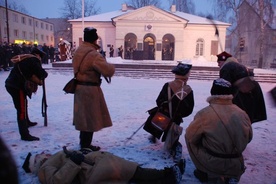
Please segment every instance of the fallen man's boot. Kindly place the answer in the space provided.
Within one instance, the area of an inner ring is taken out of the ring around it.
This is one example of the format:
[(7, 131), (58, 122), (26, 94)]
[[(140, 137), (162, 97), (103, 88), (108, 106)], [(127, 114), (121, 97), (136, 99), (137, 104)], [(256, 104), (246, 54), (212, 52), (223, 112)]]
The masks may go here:
[(199, 178), (200, 182), (208, 182), (208, 174), (200, 170), (196, 169), (195, 171), (194, 169), (194, 175), (198, 180)]

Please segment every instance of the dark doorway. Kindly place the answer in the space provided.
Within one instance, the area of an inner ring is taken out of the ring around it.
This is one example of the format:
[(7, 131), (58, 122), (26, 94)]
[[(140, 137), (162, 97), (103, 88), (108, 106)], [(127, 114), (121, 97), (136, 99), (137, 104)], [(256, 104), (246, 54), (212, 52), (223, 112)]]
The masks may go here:
[(174, 55), (175, 45), (175, 41), (174, 36), (170, 34), (166, 34), (163, 38), (162, 43), (162, 60), (174, 60)]
[(144, 38), (144, 46), (143, 50), (144, 60), (155, 60), (155, 39), (153, 35), (149, 34), (147, 34)]
[(124, 57), (126, 59), (134, 59), (133, 57), (133, 53), (136, 49), (137, 41), (137, 37), (136, 35), (132, 33), (128, 33), (125, 37), (125, 41), (124, 48), (125, 48)]

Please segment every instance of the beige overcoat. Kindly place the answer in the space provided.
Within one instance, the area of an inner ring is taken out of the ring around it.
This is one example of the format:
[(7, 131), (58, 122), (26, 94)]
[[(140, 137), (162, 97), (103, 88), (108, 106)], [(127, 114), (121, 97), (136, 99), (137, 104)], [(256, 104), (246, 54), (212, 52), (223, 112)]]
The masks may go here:
[(95, 152), (91, 152), (85, 155), (85, 161), (81, 163), (81, 165), (76, 164), (67, 157), (63, 151), (60, 151), (49, 158), (40, 168), (38, 172), (38, 176), (39, 180), (42, 184), (69, 184), (73, 183), (90, 184), (107, 184), (111, 183), (122, 184), (126, 184), (133, 176), (137, 168), (138, 164), (134, 162), (129, 161), (114, 155), (108, 152), (101, 152), (99, 151)]
[(215, 95), (210, 97), (206, 100), (210, 103), (210, 105), (202, 109), (195, 115), (194, 119), (186, 129), (185, 139), (190, 156), (196, 168), (204, 172), (208, 173), (208, 176), (214, 178), (222, 176), (239, 178), (243, 174), (242, 170), (244, 163), (242, 154), (239, 158), (223, 158), (211, 155), (208, 151), (209, 150), (216, 154), (227, 155), (242, 153), (252, 138), (252, 129), (250, 120), (247, 114), (237, 106), (232, 103), (233, 95)]
[[(74, 106), (73, 123), (76, 129), (82, 131), (94, 132), (102, 129), (103, 128), (112, 126), (112, 122), (110, 116), (106, 103), (102, 90), (100, 86), (82, 85), (77, 85), (77, 87), (74, 96)], [(83, 42), (78, 48), (75, 52), (73, 60), (73, 68), (75, 74), (79, 70), (77, 76), (77, 80), (83, 82), (101, 83), (101, 76), (108, 77), (112, 77), (115, 71), (114, 65), (107, 63), (106, 59), (98, 52), (99, 46), (95, 44), (92, 44), (87, 42)], [(84, 60), (81, 62), (82, 58)]]

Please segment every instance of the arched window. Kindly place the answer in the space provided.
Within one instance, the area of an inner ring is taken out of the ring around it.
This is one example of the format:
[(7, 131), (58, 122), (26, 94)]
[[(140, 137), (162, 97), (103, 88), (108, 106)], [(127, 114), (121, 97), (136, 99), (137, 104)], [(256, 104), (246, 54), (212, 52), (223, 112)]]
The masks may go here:
[(196, 56), (203, 56), (204, 52), (204, 40), (200, 38), (200, 39), (197, 40), (196, 47)]

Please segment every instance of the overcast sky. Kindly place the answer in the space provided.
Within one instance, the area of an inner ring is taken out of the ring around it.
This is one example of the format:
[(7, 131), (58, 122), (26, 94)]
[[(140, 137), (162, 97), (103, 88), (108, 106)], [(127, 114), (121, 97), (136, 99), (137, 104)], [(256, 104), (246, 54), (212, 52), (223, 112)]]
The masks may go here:
[[(47, 18), (45, 17), (53, 18), (57, 18), (61, 17), (61, 9), (64, 3), (64, 0), (27, 0), (21, 1), (23, 0), (12, 0), (17, 3), (24, 6), (30, 15), (39, 18)], [(102, 14), (103, 13), (113, 11), (121, 9), (121, 5), (127, 0), (97, 0), (96, 6), (100, 8)], [(211, 3), (207, 0), (196, 0), (194, 2), (196, 6), (196, 12), (211, 13)], [(167, 0), (162, 0), (162, 6), (167, 10), (168, 6)]]

